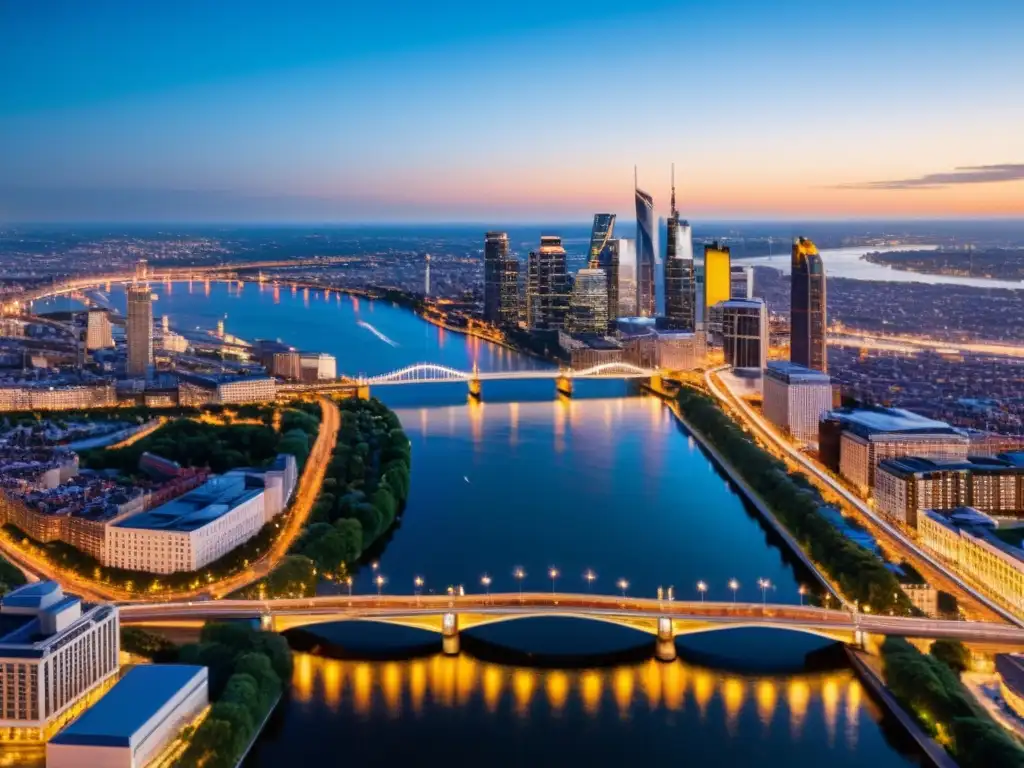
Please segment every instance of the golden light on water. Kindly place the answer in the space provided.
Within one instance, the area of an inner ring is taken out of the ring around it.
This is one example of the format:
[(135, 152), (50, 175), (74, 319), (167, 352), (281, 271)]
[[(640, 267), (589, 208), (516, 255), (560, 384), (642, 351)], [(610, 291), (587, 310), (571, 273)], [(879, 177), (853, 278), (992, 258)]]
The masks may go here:
[(654, 660), (606, 669), (542, 670), (483, 662), (467, 654), (382, 662), (338, 660), (300, 653), (295, 656), (293, 699), (305, 706), (320, 700), (333, 714), (397, 718), (411, 710), (416, 717), (433, 708), (476, 710), (497, 716), (509, 710), (526, 720), (537, 710), (560, 718), (577, 711), (587, 718), (610, 716), (626, 720), (643, 711), (683, 712), (693, 704), (702, 721), (722, 719), (729, 734), (739, 737), (744, 716), (755, 716), (766, 731), (776, 722), (781, 728), (788, 719), (789, 738), (799, 741), (806, 727), (823, 728), (831, 746), (840, 727), (848, 750), (856, 747), (863, 707), (870, 705), (852, 672), (840, 671), (780, 676), (725, 673), (680, 661), (665, 664)]

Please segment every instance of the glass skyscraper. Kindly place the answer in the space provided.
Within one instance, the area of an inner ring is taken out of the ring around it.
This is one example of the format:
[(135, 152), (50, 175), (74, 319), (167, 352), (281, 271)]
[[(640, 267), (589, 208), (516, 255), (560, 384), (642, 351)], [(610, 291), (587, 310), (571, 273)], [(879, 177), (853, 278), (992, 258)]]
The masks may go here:
[(609, 321), (608, 280), (604, 270), (599, 268), (585, 268), (577, 271), (571, 295), (568, 329), (571, 333), (591, 333), (604, 335), (608, 331)]
[(620, 312), (620, 250), (622, 241), (617, 239), (607, 241), (599, 256), (599, 268), (603, 270), (606, 275), (608, 307), (608, 331), (613, 333), (616, 329), (616, 321)]
[(692, 239), (692, 230), (688, 222), (680, 219), (676, 207), (674, 177), (673, 171), (673, 180), (670, 217), (667, 222), (667, 234), (666, 257), (664, 268), (665, 310), (666, 327), (677, 330), (695, 331), (695, 298), (694, 265)]
[(530, 252), (528, 263), (527, 298), (527, 325), (532, 330), (559, 330), (564, 329), (569, 307), (569, 278), (566, 266), (566, 253), (559, 236), (542, 236), (539, 250)]
[(826, 335), (827, 325), (826, 298), (826, 278), (822, 260), (814, 243), (808, 239), (800, 237), (793, 241), (791, 263), (791, 322), (790, 361), (810, 369), (827, 373)]
[(615, 241), (618, 245), (618, 307), (617, 316), (622, 317), (635, 316), (637, 307), (637, 275), (636, 240), (631, 238), (620, 238)]
[(655, 247), (656, 225), (653, 196), (635, 186), (635, 202), (637, 226), (636, 239), (637, 267), (637, 305), (636, 316), (653, 317), (656, 313), (655, 264)]
[(613, 237), (616, 214), (600, 213), (594, 215), (590, 246), (588, 254), (588, 267), (592, 269), (599, 268), (600, 255)]
[(492, 231), (485, 234), (484, 267), (484, 295), (483, 318), (486, 322), (498, 325), (501, 320), (501, 301), (504, 264), (508, 257), (509, 249), (508, 233)]

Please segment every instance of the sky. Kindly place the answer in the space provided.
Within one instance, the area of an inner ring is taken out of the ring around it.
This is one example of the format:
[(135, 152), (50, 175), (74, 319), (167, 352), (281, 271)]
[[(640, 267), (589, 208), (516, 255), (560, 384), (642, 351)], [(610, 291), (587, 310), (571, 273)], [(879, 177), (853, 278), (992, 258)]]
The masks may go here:
[(0, 221), (477, 222), (566, 221), (606, 210), (632, 216), (633, 170), (666, 216), (674, 162), (680, 212), (691, 220), (1024, 217), (1024, 7), (1020, 0), (645, 0), (451, 0), (382, 2), (281, 0), (0, 0)]

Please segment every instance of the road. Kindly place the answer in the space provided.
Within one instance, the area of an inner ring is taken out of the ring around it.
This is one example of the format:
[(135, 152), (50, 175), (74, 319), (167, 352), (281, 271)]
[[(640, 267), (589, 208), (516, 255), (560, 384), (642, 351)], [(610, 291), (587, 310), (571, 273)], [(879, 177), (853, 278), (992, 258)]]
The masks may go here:
[[(297, 486), (285, 527), (266, 555), (242, 572), (199, 589), (159, 594), (156, 598), (162, 600), (185, 600), (207, 594), (219, 596), (233, 592), (266, 576), (286, 554), (305, 525), (322, 485), (335, 445), (340, 424), (340, 413), (336, 404), (328, 398), (320, 397), (322, 415), (319, 431)], [(28, 576), (57, 581), (68, 591), (78, 595), (87, 601), (98, 602), (110, 601), (127, 602), (154, 598), (88, 579), (53, 565), (41, 557), (24, 549), (7, 535), (0, 535), (0, 552)]]
[[(762, 625), (803, 631), (854, 632), (922, 638), (954, 638), (978, 642), (1004, 643), (1024, 646), (1024, 629), (1002, 623), (970, 622), (877, 615), (803, 605), (701, 601), (675, 601), (606, 595), (544, 592), (459, 595), (366, 595), (264, 600), (230, 600), (122, 605), (121, 621), (126, 624), (141, 624), (165, 621), (201, 621), (232, 618), (285, 617), (308, 618), (310, 623), (363, 619), (390, 619), (422, 616), (437, 617), (450, 613), (498, 618), (520, 618), (553, 615), (605, 620), (619, 619), (628, 624), (631, 620), (673, 618), (681, 623), (673, 628), (674, 635), (703, 630), (719, 625)], [(649, 625), (656, 632), (657, 623)]]
[(710, 392), (732, 411), (740, 414), (747, 425), (766, 441), (773, 444), (795, 463), (828, 489), (840, 497), (873, 524), (876, 532), (888, 538), (891, 546), (910, 553), (964, 593), (968, 595), (996, 615), (1018, 626), (1024, 627), (1024, 621), (1002, 606), (966, 582), (937, 558), (920, 546), (896, 526), (870, 508), (864, 501), (837, 481), (825, 470), (796, 448), (782, 435), (741, 398), (735, 397), (716, 381), (715, 375), (720, 369), (713, 369), (705, 373), (705, 382)]

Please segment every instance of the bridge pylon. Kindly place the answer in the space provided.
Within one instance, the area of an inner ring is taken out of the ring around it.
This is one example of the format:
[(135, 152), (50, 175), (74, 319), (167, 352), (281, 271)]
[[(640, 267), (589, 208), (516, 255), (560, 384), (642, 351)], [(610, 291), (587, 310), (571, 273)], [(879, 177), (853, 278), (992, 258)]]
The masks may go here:
[(656, 644), (656, 656), (659, 661), (669, 662), (674, 661), (677, 657), (677, 651), (675, 643), (675, 637), (672, 619), (666, 616), (658, 617)]
[(356, 397), (361, 400), (369, 400), (371, 396), (370, 393), (370, 386), (364, 382), (358, 382), (356, 389)]
[(561, 371), (556, 380), (556, 389), (558, 393), (570, 398), (573, 393), (573, 380), (571, 374), (566, 371)]
[(482, 397), (482, 390), (479, 375), (478, 365), (474, 362), (472, 375), (468, 380), (469, 396), (479, 401)]
[(442, 617), (442, 647), (445, 655), (458, 655), (460, 650), (458, 622), (458, 615), (453, 612), (445, 612)]

